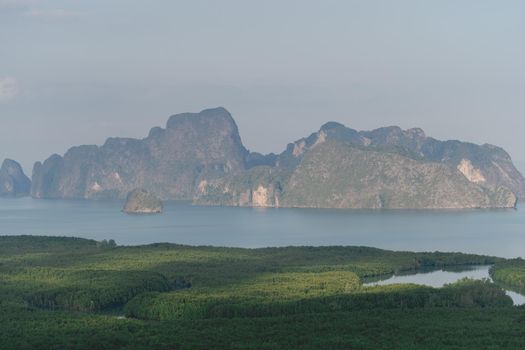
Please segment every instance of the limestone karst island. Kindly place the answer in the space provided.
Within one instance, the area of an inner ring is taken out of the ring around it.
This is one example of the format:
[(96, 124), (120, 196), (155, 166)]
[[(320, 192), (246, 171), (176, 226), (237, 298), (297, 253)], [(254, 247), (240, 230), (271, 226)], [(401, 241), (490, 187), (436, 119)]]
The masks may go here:
[(335, 122), (328, 122), (311, 135), (291, 143), (279, 154), (263, 154), (248, 151), (243, 145), (235, 121), (226, 109), (220, 107), (196, 113), (183, 113), (170, 117), (165, 128), (153, 127), (145, 139), (110, 138), (101, 146), (94, 145), (73, 147), (62, 156), (56, 155), (34, 165), (31, 193), (34, 198), (91, 199), (125, 199), (129, 192), (137, 188), (143, 188), (163, 200), (188, 200), (198, 204), (239, 206), (327, 208), (453, 209), (470, 208), (514, 208), (518, 198), (525, 196), (525, 179), (516, 169), (510, 157), (502, 148), (488, 144), (480, 145), (459, 141), (440, 141), (428, 136), (420, 129), (403, 130), (397, 127), (386, 127), (370, 131), (357, 131)]

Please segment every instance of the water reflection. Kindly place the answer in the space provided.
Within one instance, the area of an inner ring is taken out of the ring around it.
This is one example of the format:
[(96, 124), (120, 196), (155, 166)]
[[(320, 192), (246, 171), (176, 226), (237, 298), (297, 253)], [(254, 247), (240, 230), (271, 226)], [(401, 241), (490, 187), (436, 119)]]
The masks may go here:
[[(423, 285), (438, 288), (442, 287), (446, 284), (453, 283), (463, 278), (476, 279), (488, 279), (492, 280), (489, 274), (490, 265), (482, 265), (478, 266), (465, 266), (441, 269), (433, 269), (419, 270), (416, 272), (405, 272), (394, 275), (386, 276), (381, 276), (371, 279), (364, 279), (364, 286), (371, 286), (395, 284), (405, 284), (409, 283)], [(525, 295), (519, 293), (508, 289), (505, 285), (501, 287), (505, 289), (507, 295), (512, 298), (514, 305), (521, 305), (525, 304)]]

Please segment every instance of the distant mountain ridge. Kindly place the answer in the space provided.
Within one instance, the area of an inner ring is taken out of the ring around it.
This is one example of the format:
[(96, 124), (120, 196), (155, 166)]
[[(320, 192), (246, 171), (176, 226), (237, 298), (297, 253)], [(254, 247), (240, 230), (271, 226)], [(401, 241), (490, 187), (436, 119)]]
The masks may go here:
[(325, 123), (319, 131), (292, 143), (279, 155), (264, 155), (248, 151), (243, 145), (235, 122), (228, 111), (221, 107), (195, 113), (178, 114), (170, 117), (165, 128), (154, 127), (145, 139), (109, 138), (103, 146), (85, 146), (73, 147), (63, 156), (53, 155), (42, 163), (37, 162), (34, 167), (31, 194), (36, 198), (80, 198), (87, 199), (124, 198), (133, 188), (144, 188), (163, 199), (182, 199), (210, 205), (315, 207), (338, 208), (473, 208), (514, 207), (518, 196), (525, 196), (525, 179), (515, 168), (509, 155), (501, 148), (489, 145), (478, 145), (457, 141), (440, 141), (426, 136), (421, 129), (403, 130), (397, 127), (389, 127), (368, 131), (357, 131), (335, 122)]

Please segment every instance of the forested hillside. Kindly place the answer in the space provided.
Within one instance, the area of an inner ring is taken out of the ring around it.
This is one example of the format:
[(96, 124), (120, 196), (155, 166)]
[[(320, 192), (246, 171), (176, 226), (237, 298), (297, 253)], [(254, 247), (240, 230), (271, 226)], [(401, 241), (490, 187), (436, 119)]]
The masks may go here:
[(522, 309), (515, 307), (500, 287), (488, 281), (463, 280), (439, 289), (414, 285), (399, 285), (368, 287), (362, 285), (363, 278), (425, 268), (477, 264), (496, 264), (495, 268), (510, 263), (500, 258), (454, 253), (423, 253), (395, 252), (363, 247), (301, 247), (250, 249), (182, 246), (170, 244), (158, 244), (134, 247), (118, 247), (111, 241), (98, 242), (84, 239), (22, 236), (16, 237), (2, 236), (0, 240), (0, 322), (0, 348), (5, 349), (44, 348), (112, 349), (117, 348), (274, 348), (301, 347), (418, 349), (425, 348), (478, 348), (482, 345), (487, 347), (518, 348), (525, 345), (521, 320), (525, 317)]

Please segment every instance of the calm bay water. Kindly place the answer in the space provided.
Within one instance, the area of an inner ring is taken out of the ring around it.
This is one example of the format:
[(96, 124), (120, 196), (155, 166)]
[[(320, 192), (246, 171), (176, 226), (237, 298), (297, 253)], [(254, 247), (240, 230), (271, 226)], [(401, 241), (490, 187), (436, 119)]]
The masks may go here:
[[(374, 278), (363, 285), (368, 286), (385, 285), (396, 284), (404, 284), (409, 283), (428, 286), (436, 288), (442, 287), (446, 284), (453, 283), (463, 278), (476, 279), (491, 279), (489, 272), (490, 266), (488, 265), (483, 265), (481, 266), (467, 266), (460, 268), (443, 270), (443, 269), (413, 273), (408, 273), (391, 276), (383, 278)], [(506, 294), (512, 299), (515, 305), (525, 305), (525, 295), (509, 290), (505, 290)]]
[(167, 202), (163, 214), (150, 216), (137, 216), (120, 213), (122, 202), (43, 200), (23, 199), (0, 199), (0, 235), (38, 235), (73, 236), (96, 239), (115, 239), (118, 244), (127, 245), (167, 242), (195, 245), (208, 245), (252, 248), (256, 247), (302, 245), (363, 245), (395, 250), (422, 251), (455, 251), (493, 255), (510, 258), (520, 256), (525, 258), (525, 210), (420, 211), (387, 211), (331, 210), (275, 208), (262, 209), (252, 208), (194, 206), (185, 202)]

